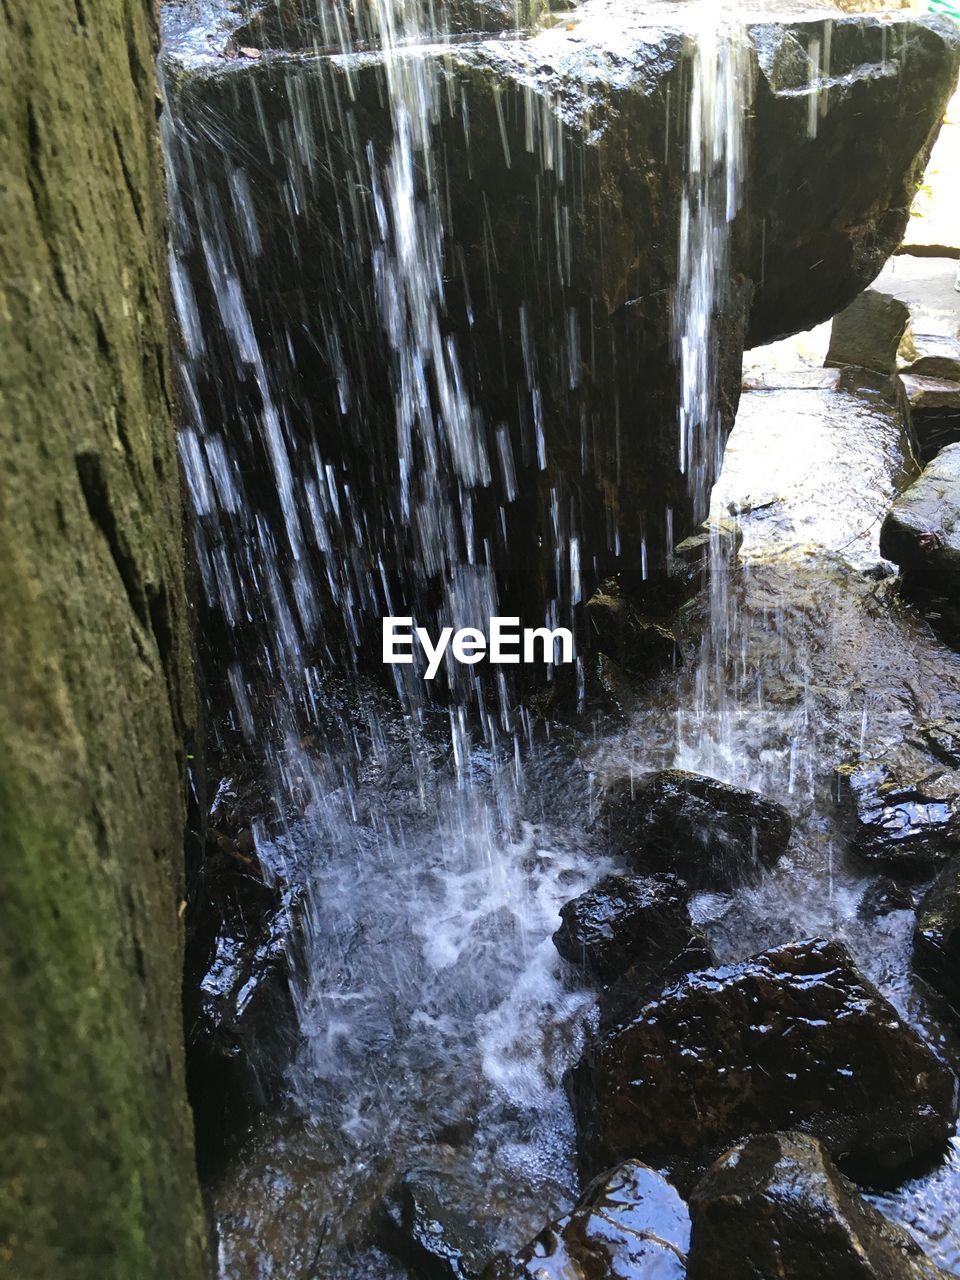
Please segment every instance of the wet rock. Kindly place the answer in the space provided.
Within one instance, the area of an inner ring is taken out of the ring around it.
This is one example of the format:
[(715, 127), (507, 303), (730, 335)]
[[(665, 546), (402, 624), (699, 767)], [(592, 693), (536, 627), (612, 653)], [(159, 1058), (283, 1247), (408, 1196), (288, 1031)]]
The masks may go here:
[(902, 910), (913, 910), (913, 897), (909, 890), (887, 876), (881, 876), (869, 885), (860, 902), (857, 913), (860, 919), (868, 921)]
[(924, 722), (918, 726), (918, 732), (922, 741), (938, 760), (952, 769), (960, 769), (960, 720), (945, 717)]
[(299, 1031), (291, 989), (288, 948), (294, 928), (296, 904), (281, 888), (264, 882), (256, 857), (239, 853), (234, 842), (213, 831), (208, 841), (208, 858), (197, 887), (184, 988), (188, 1086), (200, 1129), (197, 1136), (201, 1160), (219, 1147), (238, 1119), (255, 1112), (276, 1095)]
[(613, 659), (630, 674), (641, 676), (654, 674), (679, 664), (679, 651), (676, 638), (671, 630), (642, 616), (637, 608), (611, 586), (594, 594), (585, 607), (587, 648)]
[(493, 1244), (456, 1205), (462, 1189), (458, 1180), (452, 1175), (436, 1170), (419, 1169), (406, 1171), (395, 1194), (385, 1204), (387, 1223), (385, 1242), (388, 1248), (411, 1268), (421, 1280), (473, 1280), (481, 1274), (493, 1253)]
[[(266, 0), (256, 10), (235, 33), (234, 39), (239, 42), (251, 41), (274, 50), (312, 50), (317, 47), (338, 51), (343, 32), (348, 32), (354, 44), (377, 44), (379, 39), (378, 27), (367, 6), (342, 4), (336, 0)], [(435, 8), (441, 30), (452, 34), (512, 32), (534, 24), (548, 6), (546, 0), (445, 0)]]
[(922, 900), (917, 912), (917, 920), (914, 935), (914, 967), (917, 973), (945, 998), (960, 1017), (960, 863), (955, 862), (944, 870)]
[(901, 373), (918, 378), (944, 380), (953, 384), (960, 382), (960, 338), (943, 334), (927, 334), (908, 331), (900, 348)]
[[(671, 346), (671, 298), (676, 281), (683, 119), (689, 63), (688, 7), (585, 0), (573, 20), (509, 39), (452, 40), (426, 54), (439, 77), (432, 149), (444, 210), (445, 332), (460, 352), (465, 398), (483, 408), (480, 428), (490, 481), (468, 485), (449, 467), (452, 510), (470, 495), (470, 540), (487, 547), (505, 611), (541, 621), (558, 595), (560, 608), (613, 572), (640, 575), (638, 549), (644, 545), (650, 578), (665, 578), (680, 544), (703, 519), (677, 457), (678, 376)], [(177, 189), (189, 228), (180, 245), (183, 282), (190, 286), (206, 351), (189, 372), (210, 421), (222, 421), (220, 369), (237, 368), (233, 340), (218, 312), (222, 271), (204, 257), (200, 227), (216, 227), (244, 313), (243, 333), (297, 378), (276, 378), (277, 409), (295, 449), (333, 471), (358, 505), (353, 517), (340, 520), (334, 557), (322, 545), (327, 528), (305, 529), (303, 555), (317, 560), (319, 580), (340, 573), (333, 596), (356, 598), (356, 564), (399, 566), (422, 561), (403, 508), (384, 315), (370, 263), (380, 254), (381, 183), (393, 136), (381, 57), (368, 49), (346, 58), (300, 57), (226, 60), (198, 55), (196, 42), (167, 47)], [(746, 330), (755, 344), (823, 321), (854, 300), (899, 241), (912, 194), (956, 73), (960, 40), (949, 23), (930, 19), (882, 22), (831, 15), (825, 20), (750, 25), (746, 38), (757, 85), (746, 154), (750, 157), (742, 213), (733, 227), (731, 286), (716, 319), (721, 444), (736, 416)], [(284, 546), (287, 532), (267, 471), (257, 435), (240, 426), (231, 442), (272, 535)], [(291, 504), (304, 512), (315, 506), (312, 466), (294, 469)], [(810, 83), (808, 49), (826, 40), (831, 21), (830, 81)], [(578, 544), (581, 574), (558, 574), (554, 547)], [(324, 642), (332, 644), (341, 611), (331, 607)], [(717, 456), (711, 451), (701, 488), (709, 488)], [(810, 137), (811, 93), (819, 128)]]
[(675, 607), (688, 600), (706, 587), (712, 570), (718, 566), (733, 565), (743, 541), (743, 534), (739, 522), (734, 519), (718, 519), (707, 522), (698, 530), (676, 545), (668, 561), (668, 580), (661, 589), (666, 600)]
[(529, 1245), (512, 1258), (506, 1256), (496, 1259), (482, 1280), (642, 1280), (683, 1280), (690, 1229), (688, 1210), (675, 1189), (659, 1173), (637, 1161), (629, 1161), (593, 1182), (573, 1212), (547, 1226)]
[(841, 943), (812, 940), (768, 951), (744, 963), (696, 972), (639, 1010), (632, 1021), (591, 1045), (571, 1077), (582, 1163), (589, 1172), (626, 1158), (640, 1158), (672, 1172), (682, 1190), (727, 1146), (753, 1132), (794, 1127), (818, 1136), (848, 1175), (876, 1185), (893, 1184), (940, 1154), (954, 1126), (955, 1077), (857, 969)]
[(835, 368), (851, 365), (881, 374), (892, 374), (896, 367), (898, 350), (910, 317), (909, 309), (902, 301), (891, 295), (868, 289), (834, 318), (826, 365)]
[(686, 905), (691, 891), (683, 881), (673, 876), (640, 877), (612, 875), (561, 908), (561, 926), (552, 937), (559, 954), (602, 982), (610, 982), (634, 968), (633, 982), (639, 982), (643, 973), (656, 978), (682, 954), (688, 961), (687, 970), (709, 963), (709, 951), (703, 933), (691, 924)]
[(901, 379), (906, 397), (910, 423), (919, 459), (924, 465), (929, 464), (948, 445), (960, 442), (960, 382), (938, 377), (904, 374)]
[(960, 443), (947, 447), (928, 465), (921, 475), (894, 503), (884, 522), (881, 532), (881, 554), (898, 565), (905, 577), (920, 585), (932, 584), (955, 593), (960, 592)]
[(790, 818), (781, 806), (751, 791), (729, 785), (712, 778), (678, 770), (666, 770), (616, 782), (605, 793), (601, 814), (615, 847), (640, 871), (675, 872), (695, 888), (725, 889), (756, 879), (763, 868), (773, 866), (786, 850), (791, 830)]
[(586, 677), (586, 692), (598, 698), (605, 708), (622, 722), (627, 722), (639, 706), (640, 684), (615, 660), (602, 653), (588, 667)]
[(759, 1277), (787, 1280), (935, 1280), (946, 1280), (946, 1274), (930, 1261), (910, 1235), (886, 1219), (859, 1195), (856, 1187), (835, 1168), (823, 1143), (801, 1132), (755, 1136), (727, 1151), (690, 1195), (692, 1227), (687, 1280), (755, 1280)]
[(854, 851), (860, 856), (900, 874), (920, 876), (949, 859), (960, 847), (960, 817), (954, 780), (936, 773), (913, 780), (897, 775), (888, 764), (877, 761), (860, 761), (841, 766), (835, 772), (834, 793)]

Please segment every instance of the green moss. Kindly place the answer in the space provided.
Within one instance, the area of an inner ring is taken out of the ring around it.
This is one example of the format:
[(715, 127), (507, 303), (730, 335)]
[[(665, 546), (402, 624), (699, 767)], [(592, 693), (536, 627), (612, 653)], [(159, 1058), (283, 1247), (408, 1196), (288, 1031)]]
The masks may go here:
[(153, 9), (148, 0), (6, 0), (0, 7), (0, 139), (6, 164), (0, 203), (0, 611), (0, 984), (5, 999), (0, 1032), (0, 1271), (23, 1280), (59, 1275), (136, 1280), (200, 1277), (208, 1271), (184, 1085), (179, 1000), (183, 782), (179, 760), (194, 714), (183, 586), (181, 515), (167, 364), (161, 177), (156, 139)]

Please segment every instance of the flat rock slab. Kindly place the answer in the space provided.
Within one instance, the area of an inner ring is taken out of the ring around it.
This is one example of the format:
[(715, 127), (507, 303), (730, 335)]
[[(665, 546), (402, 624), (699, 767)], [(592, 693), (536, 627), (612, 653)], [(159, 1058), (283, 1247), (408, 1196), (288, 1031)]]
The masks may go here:
[(947, 1280), (947, 1275), (931, 1262), (907, 1232), (891, 1223), (860, 1197), (856, 1187), (835, 1168), (823, 1143), (799, 1132), (754, 1137), (726, 1152), (691, 1195), (692, 1231), (687, 1280), (754, 1280), (760, 1277), (782, 1280)]
[(639, 1010), (633, 1021), (593, 1044), (571, 1076), (582, 1162), (588, 1172), (627, 1158), (640, 1158), (672, 1172), (682, 1189), (689, 1185), (725, 1147), (751, 1133), (795, 1127), (819, 1137), (846, 1173), (873, 1185), (892, 1185), (942, 1153), (956, 1116), (955, 1078), (856, 967), (841, 943), (813, 940), (768, 951), (747, 962), (694, 973)]
[(617, 781), (607, 789), (602, 804), (601, 817), (616, 849), (639, 871), (676, 873), (695, 888), (727, 889), (756, 879), (764, 868), (775, 864), (786, 849), (792, 829), (788, 813), (781, 806), (752, 791), (722, 783), (716, 779), (679, 770), (668, 770)]
[(836, 368), (851, 365), (882, 374), (891, 374), (896, 366), (898, 349), (910, 318), (909, 308), (895, 296), (869, 288), (834, 318), (826, 361), (827, 366)]
[(628, 1161), (594, 1182), (572, 1213), (550, 1224), (514, 1257), (499, 1257), (483, 1275), (485, 1280), (683, 1280), (690, 1235), (689, 1211), (676, 1190), (659, 1173), (637, 1161)]

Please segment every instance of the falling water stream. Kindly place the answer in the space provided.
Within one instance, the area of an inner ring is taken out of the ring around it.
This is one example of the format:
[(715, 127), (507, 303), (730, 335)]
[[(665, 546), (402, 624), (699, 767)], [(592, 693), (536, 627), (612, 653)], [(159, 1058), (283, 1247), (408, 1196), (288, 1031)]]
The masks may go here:
[[(302, 1040), (286, 1074), (286, 1103), (248, 1135), (212, 1190), (223, 1277), (403, 1277), (409, 1273), (378, 1250), (367, 1229), (373, 1210), (404, 1169), (420, 1165), (449, 1174), (457, 1206), (501, 1247), (516, 1246), (577, 1196), (573, 1124), (562, 1082), (595, 1018), (595, 998), (567, 973), (551, 942), (560, 906), (618, 865), (594, 833), (597, 798), (607, 777), (677, 764), (757, 788), (788, 805), (797, 829), (787, 858), (756, 888), (697, 897), (693, 905), (722, 961), (815, 933), (844, 938), (865, 970), (911, 1020), (939, 1036), (908, 976), (910, 913), (862, 922), (856, 910), (870, 876), (846, 859), (829, 791), (832, 764), (904, 733), (921, 696), (928, 713), (960, 710), (959, 664), (864, 571), (878, 564), (877, 520), (912, 463), (899, 426), (877, 405), (794, 393), (769, 413), (758, 391), (747, 396), (710, 509), (724, 445), (717, 395), (715, 322), (729, 286), (731, 241), (741, 198), (752, 75), (744, 38), (704, 3), (694, 27), (673, 341), (682, 387), (677, 451), (698, 520), (713, 516), (709, 586), (683, 619), (685, 666), (649, 685), (625, 719), (589, 713), (576, 729), (535, 720), (504, 680), (452, 679), (447, 704), (429, 700), (417, 672), (402, 667), (393, 697), (364, 673), (371, 622), (404, 604), (459, 627), (499, 612), (490, 549), (474, 536), (474, 505), (492, 484), (509, 494), (515, 459), (470, 386), (469, 355), (445, 335), (445, 200), (433, 126), (451, 91), (429, 49), (449, 38), (405, 0), (381, 0), (372, 10), (385, 78), (391, 138), (351, 137), (354, 185), (336, 204), (346, 276), (329, 284), (342, 296), (365, 279), (380, 339), (377, 384), (387, 388), (396, 472), (385, 502), (396, 535), (375, 537), (354, 473), (299, 430), (302, 332), (333, 374), (330, 393), (346, 428), (360, 432), (368, 390), (350, 382), (348, 308), (293, 318), (278, 305), (268, 337), (257, 333), (242, 280), (255, 277), (261, 241), (243, 165), (230, 169), (228, 195), (195, 164), (194, 142), (205, 123), (180, 117), (171, 92), (163, 122), (172, 211), (171, 277), (183, 337), (181, 450), (194, 512), (196, 555), (208, 609), (220, 629), (225, 732), (261, 753), (270, 796), (254, 827), (264, 872), (284, 887), (298, 926), (289, 950)], [(306, 227), (324, 171), (325, 141), (293, 80), (280, 199)], [(958, 1185), (942, 1174), (890, 1203), (959, 1274), (960, 1241), (950, 1220)], [(564, 587), (544, 619), (555, 622), (579, 570), (576, 531), (558, 517), (554, 555)], [(348, 129), (339, 94), (355, 93), (347, 63), (322, 103), (329, 130)], [(540, 122), (541, 164), (555, 169), (563, 139)], [(201, 325), (197, 289), (210, 290), (222, 333)], [(786, 458), (782, 475), (750, 471), (762, 440), (764, 457)], [(734, 513), (745, 537), (739, 562), (722, 532)], [(789, 456), (798, 421), (808, 426), (804, 456)], [(536, 407), (538, 372), (530, 367), (526, 393)], [(765, 480), (777, 490), (769, 506), (755, 498)], [(535, 408), (534, 457), (544, 450)], [(350, 31), (340, 22), (335, 36), (346, 52)], [(335, 616), (344, 642), (325, 639)]]

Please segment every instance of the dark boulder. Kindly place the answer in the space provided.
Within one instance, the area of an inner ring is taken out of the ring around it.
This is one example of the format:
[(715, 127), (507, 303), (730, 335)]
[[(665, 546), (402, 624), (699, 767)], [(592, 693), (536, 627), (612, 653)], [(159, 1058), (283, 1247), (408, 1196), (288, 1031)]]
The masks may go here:
[(945, 869), (924, 897), (918, 909), (914, 938), (914, 967), (917, 973), (948, 1001), (960, 1017), (960, 862), (955, 862)]
[(493, 1253), (493, 1244), (457, 1205), (462, 1192), (458, 1179), (451, 1175), (437, 1170), (417, 1169), (405, 1172), (394, 1195), (385, 1204), (386, 1228), (384, 1241), (389, 1250), (412, 1268), (419, 1280), (473, 1280), (481, 1274)]
[(752, 1132), (795, 1127), (819, 1136), (845, 1172), (874, 1184), (892, 1184), (942, 1152), (955, 1118), (955, 1081), (952, 1074), (854, 966), (843, 945), (815, 939), (766, 952), (749, 961), (692, 974), (638, 1011), (633, 1020), (592, 1044), (571, 1076), (582, 1161), (588, 1173), (633, 1156), (673, 1171), (683, 1189), (727, 1146)]
[(785, 852), (792, 829), (789, 816), (781, 806), (753, 792), (702, 775), (676, 770), (668, 770), (620, 780), (607, 789), (602, 806), (602, 818), (614, 845), (639, 871), (675, 872), (695, 888), (726, 889), (756, 879), (764, 867), (773, 866)]
[(877, 761), (860, 761), (836, 769), (834, 793), (854, 851), (860, 856), (902, 875), (921, 877), (948, 860), (960, 847), (960, 814), (953, 780), (946, 775), (934, 773), (913, 781), (896, 775), (888, 764)]
[(835, 1168), (823, 1143), (803, 1133), (787, 1133), (753, 1137), (724, 1154), (690, 1196), (692, 1229), (687, 1280), (768, 1280), (946, 1280), (946, 1274), (933, 1264), (908, 1233), (888, 1221), (859, 1195), (856, 1187)]
[(690, 1229), (688, 1210), (677, 1192), (659, 1173), (637, 1161), (629, 1161), (594, 1181), (572, 1213), (548, 1225), (533, 1241), (514, 1257), (498, 1257), (484, 1275), (484, 1280), (645, 1280), (683, 1280)]
[(686, 904), (691, 890), (682, 880), (672, 876), (642, 877), (611, 875), (561, 909), (561, 926), (552, 937), (560, 955), (602, 982), (612, 982), (633, 967), (635, 983), (647, 975), (654, 981), (683, 956), (686, 971), (710, 963), (710, 953), (703, 933), (691, 924)]

